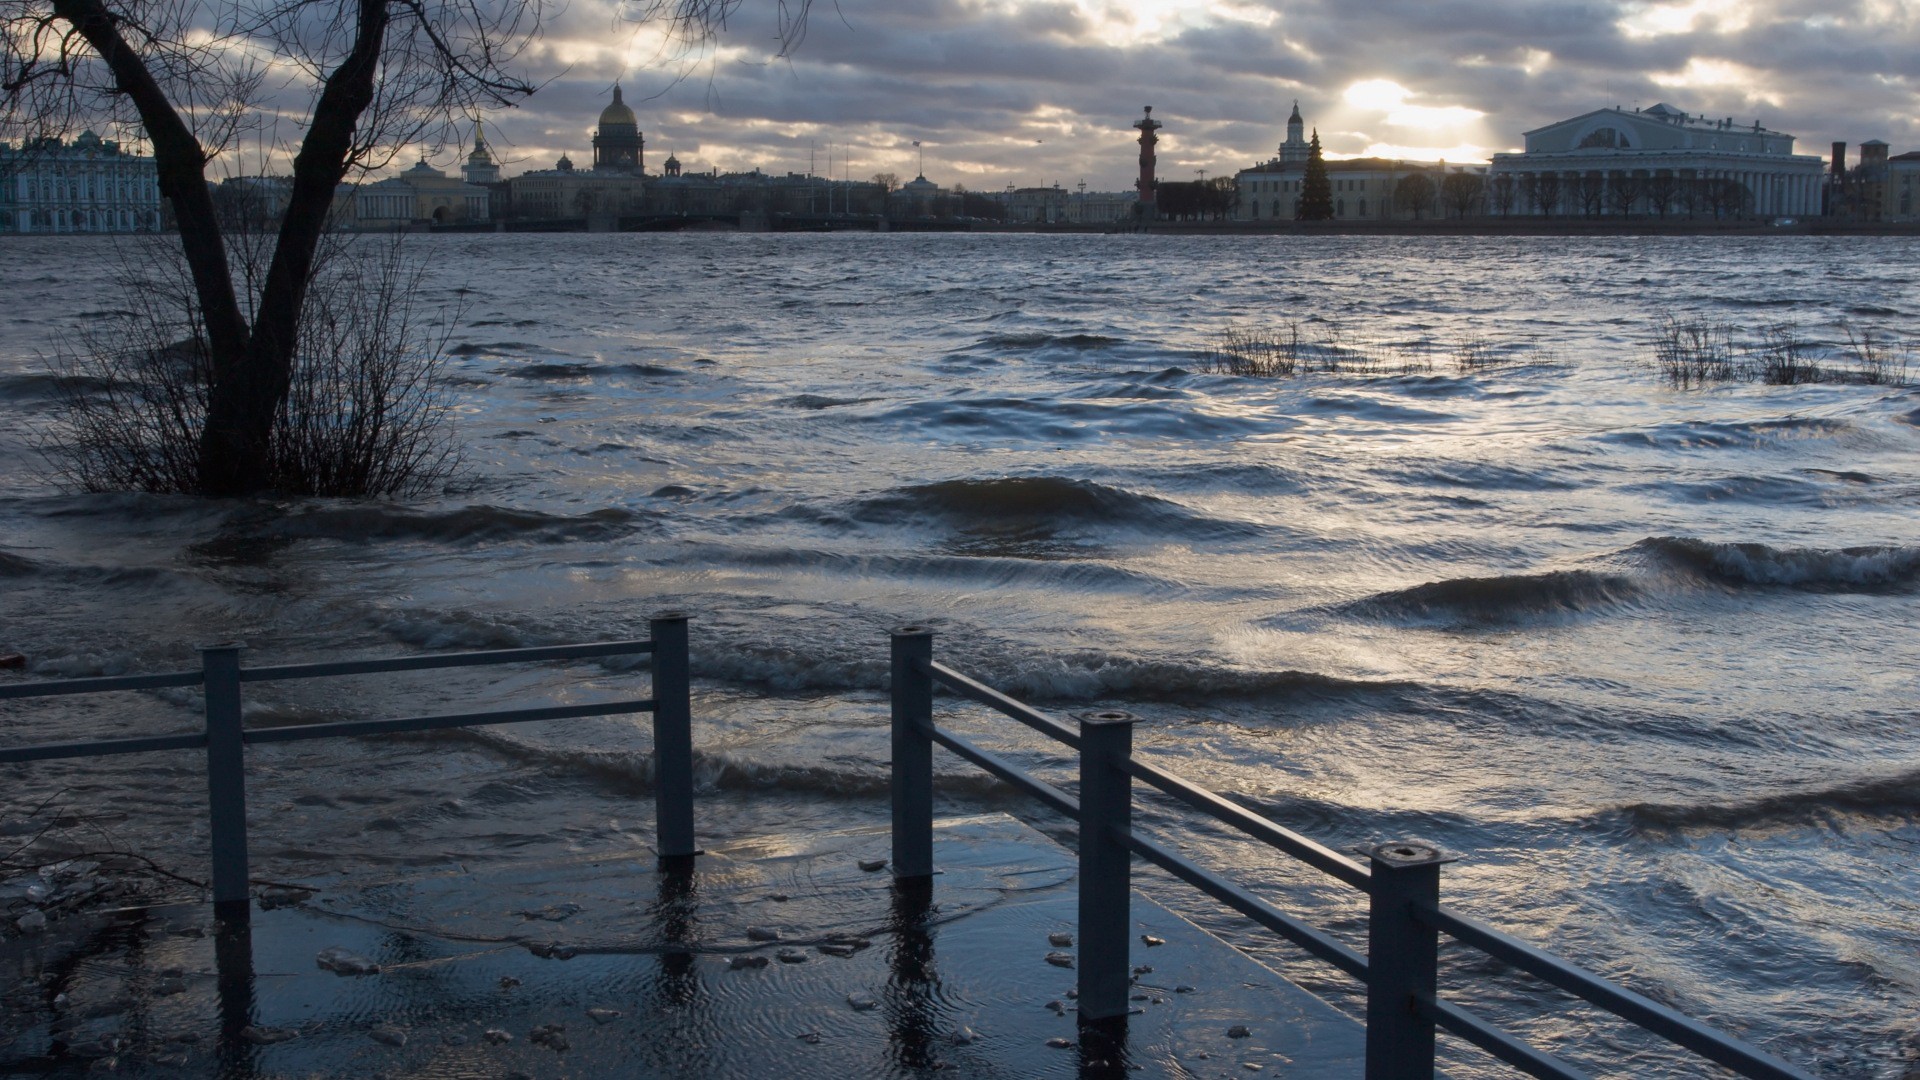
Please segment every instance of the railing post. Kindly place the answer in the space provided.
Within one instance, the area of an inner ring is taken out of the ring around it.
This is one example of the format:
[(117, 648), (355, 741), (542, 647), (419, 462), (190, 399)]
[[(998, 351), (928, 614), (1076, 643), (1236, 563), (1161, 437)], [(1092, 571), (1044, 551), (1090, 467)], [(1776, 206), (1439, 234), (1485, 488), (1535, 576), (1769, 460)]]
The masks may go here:
[(919, 626), (904, 626), (891, 631), (891, 768), (890, 772), (892, 871), (895, 880), (929, 879), (934, 872), (932, 854), (933, 741), (931, 737), (933, 682), (931, 671), (933, 630)]
[(239, 659), (243, 644), (224, 643), (201, 647), (204, 687), (212, 894), (217, 920), (247, 920), (250, 915), (243, 729)]
[(694, 829), (688, 614), (670, 610), (656, 614), (650, 619), (653, 711), (654, 766), (657, 853), (662, 863), (686, 860), (700, 853), (695, 844)]
[(1126, 712), (1106, 711), (1080, 716), (1080, 786), (1078, 932), (1078, 999), (1080, 1020), (1094, 1022), (1124, 1019), (1129, 1011), (1131, 914), (1130, 864), (1133, 852), (1123, 839), (1130, 833), (1132, 813), (1131, 776), (1123, 767), (1131, 754), (1132, 728), (1137, 719)]
[(1435, 1044), (1434, 1025), (1415, 1008), (1416, 995), (1434, 996), (1437, 986), (1438, 931), (1415, 918), (1414, 904), (1438, 905), (1440, 867), (1454, 858), (1430, 843), (1402, 842), (1374, 846), (1368, 853), (1371, 861), (1366, 1027), (1365, 1080), (1430, 1080), (1434, 1072)]

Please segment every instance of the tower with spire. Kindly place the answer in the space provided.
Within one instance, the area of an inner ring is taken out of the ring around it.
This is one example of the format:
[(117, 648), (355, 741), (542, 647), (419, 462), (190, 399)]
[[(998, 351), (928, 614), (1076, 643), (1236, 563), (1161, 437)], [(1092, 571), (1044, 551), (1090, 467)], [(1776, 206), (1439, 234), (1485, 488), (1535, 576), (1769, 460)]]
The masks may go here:
[(465, 181), (470, 184), (485, 186), (497, 183), (500, 178), (500, 168), (491, 156), (481, 125), (477, 120), (475, 124), (473, 149), (468, 156), (462, 170)]
[(1304, 136), (1304, 123), (1296, 99), (1293, 104), (1292, 112), (1287, 123), (1287, 137), (1278, 149), (1278, 159), (1281, 163), (1304, 162), (1309, 158), (1311, 150), (1309, 142)]

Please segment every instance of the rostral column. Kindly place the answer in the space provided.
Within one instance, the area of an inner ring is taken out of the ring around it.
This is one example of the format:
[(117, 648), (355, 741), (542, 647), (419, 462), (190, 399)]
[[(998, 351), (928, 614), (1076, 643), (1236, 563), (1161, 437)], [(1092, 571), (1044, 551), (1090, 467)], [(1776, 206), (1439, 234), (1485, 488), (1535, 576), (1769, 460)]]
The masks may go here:
[(1143, 220), (1151, 221), (1155, 215), (1155, 147), (1157, 140), (1156, 131), (1163, 125), (1151, 117), (1152, 106), (1146, 106), (1143, 119), (1131, 125), (1140, 130), (1140, 176), (1137, 184), (1139, 215)]

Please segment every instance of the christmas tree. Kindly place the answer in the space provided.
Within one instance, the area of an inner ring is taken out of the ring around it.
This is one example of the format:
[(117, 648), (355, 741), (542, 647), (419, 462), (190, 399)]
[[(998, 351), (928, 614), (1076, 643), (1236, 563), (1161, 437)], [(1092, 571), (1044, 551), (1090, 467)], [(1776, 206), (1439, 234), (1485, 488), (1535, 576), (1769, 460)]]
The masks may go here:
[(1319, 221), (1332, 219), (1334, 215), (1332, 197), (1332, 189), (1316, 128), (1310, 142), (1310, 151), (1302, 184), (1302, 193), (1297, 204), (1296, 218), (1306, 221)]

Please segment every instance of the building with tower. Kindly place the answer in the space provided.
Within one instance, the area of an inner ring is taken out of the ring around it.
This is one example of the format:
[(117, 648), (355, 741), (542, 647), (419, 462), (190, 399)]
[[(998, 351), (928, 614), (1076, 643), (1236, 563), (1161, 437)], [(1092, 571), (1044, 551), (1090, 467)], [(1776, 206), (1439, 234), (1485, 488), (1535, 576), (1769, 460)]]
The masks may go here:
[(354, 194), (354, 216), (359, 226), (366, 228), (404, 228), (418, 223), (447, 224), (484, 222), (491, 218), (491, 193), (488, 187), (473, 184), (434, 168), (423, 159), (400, 176), (361, 186)]
[(613, 100), (600, 115), (597, 131), (592, 141), (594, 156), (593, 169), (597, 172), (624, 173), (638, 176), (644, 172), (644, 139), (632, 110), (623, 103), (621, 88), (616, 84), (613, 91)]
[(1275, 160), (1283, 164), (1299, 163), (1303, 167), (1310, 156), (1311, 146), (1304, 134), (1304, 121), (1299, 109), (1299, 102), (1295, 98), (1286, 127), (1286, 139), (1280, 144)]
[(492, 157), (480, 124), (476, 121), (473, 147), (462, 169), (463, 177), (468, 184), (485, 187), (491, 187), (500, 181), (500, 168)]
[[(1427, 173), (1437, 187), (1446, 171), (1459, 171), (1463, 166), (1372, 157), (1348, 159), (1326, 159), (1325, 163), (1331, 188), (1334, 221), (1392, 220), (1414, 217), (1412, 208), (1398, 206), (1393, 193), (1402, 180), (1412, 173)], [(1305, 135), (1305, 124), (1296, 99), (1286, 125), (1286, 137), (1270, 160), (1239, 171), (1236, 175), (1236, 190), (1232, 221), (1249, 222), (1295, 221), (1312, 143)]]
[(525, 220), (585, 220), (589, 229), (602, 230), (615, 228), (620, 217), (646, 213), (647, 182), (643, 173), (644, 143), (635, 114), (623, 101), (621, 89), (616, 85), (611, 103), (601, 112), (593, 139), (593, 168), (577, 169), (571, 159), (563, 154), (553, 169), (528, 171), (504, 183), (509, 216)]

